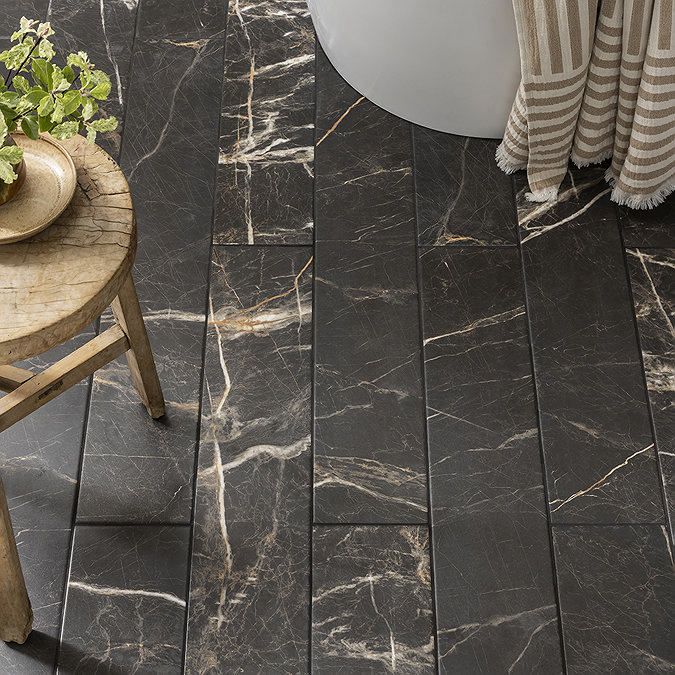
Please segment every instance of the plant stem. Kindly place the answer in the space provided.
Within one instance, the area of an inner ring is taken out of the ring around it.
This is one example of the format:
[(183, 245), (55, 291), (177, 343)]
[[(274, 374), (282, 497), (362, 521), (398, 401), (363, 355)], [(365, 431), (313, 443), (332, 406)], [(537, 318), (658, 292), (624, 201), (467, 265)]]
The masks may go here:
[(36, 47), (37, 47), (44, 37), (45, 36), (39, 36), (36, 42), (34, 42), (33, 46), (24, 60), (16, 71), (13, 75), (11, 73), (14, 71), (10, 71), (11, 78), (9, 80), (6, 84), (7, 87), (11, 86), (14, 78), (22, 69), (28, 61)]

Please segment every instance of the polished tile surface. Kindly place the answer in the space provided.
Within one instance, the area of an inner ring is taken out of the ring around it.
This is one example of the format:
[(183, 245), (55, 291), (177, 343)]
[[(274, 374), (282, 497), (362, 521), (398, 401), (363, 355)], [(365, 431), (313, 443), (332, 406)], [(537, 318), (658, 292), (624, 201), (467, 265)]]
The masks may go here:
[[(648, 213), (614, 208), (598, 167), (570, 173), (556, 205), (526, 202), (523, 175), (505, 176), (494, 164), (495, 140), (461, 138), (417, 127), (378, 108), (345, 83), (317, 45), (305, 0), (184, 2), (148, 0), (3, 0), (0, 15), (11, 25), (23, 14), (53, 20), (61, 50), (83, 49), (112, 77), (113, 91), (103, 110), (123, 123), (100, 143), (121, 164), (131, 186), (140, 229), (134, 275), (167, 402), (167, 415), (153, 422), (137, 400), (122, 358), (0, 435), (0, 466), (37, 622), (25, 646), (0, 644), (0, 672), (30, 675), (49, 673), (531, 673), (554, 674), (675, 672), (675, 582), (672, 526), (675, 497), (675, 199)], [(56, 355), (34, 358), (36, 368)]]

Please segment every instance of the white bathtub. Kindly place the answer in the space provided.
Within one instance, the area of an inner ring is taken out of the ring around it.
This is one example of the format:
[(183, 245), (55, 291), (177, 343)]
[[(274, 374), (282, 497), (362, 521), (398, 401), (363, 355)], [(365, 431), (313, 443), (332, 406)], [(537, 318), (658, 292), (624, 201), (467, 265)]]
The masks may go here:
[(520, 79), (519, 52), (511, 0), (307, 0), (319, 41), (331, 62), (344, 79), (363, 95), (383, 108), (405, 119), (430, 128), (459, 135), (501, 138)]

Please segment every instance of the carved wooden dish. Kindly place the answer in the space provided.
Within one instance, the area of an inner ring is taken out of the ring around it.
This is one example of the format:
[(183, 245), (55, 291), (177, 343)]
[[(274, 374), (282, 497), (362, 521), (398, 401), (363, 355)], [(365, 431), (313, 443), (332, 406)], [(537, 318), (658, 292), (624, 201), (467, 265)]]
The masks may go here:
[(76, 187), (76, 171), (72, 159), (61, 145), (47, 136), (41, 136), (36, 142), (21, 133), (13, 133), (12, 137), (18, 146), (23, 149), (26, 168), (26, 177), (22, 187), (12, 199), (0, 206), (0, 244), (19, 241), (29, 237), (45, 229), (63, 212), (72, 198)]

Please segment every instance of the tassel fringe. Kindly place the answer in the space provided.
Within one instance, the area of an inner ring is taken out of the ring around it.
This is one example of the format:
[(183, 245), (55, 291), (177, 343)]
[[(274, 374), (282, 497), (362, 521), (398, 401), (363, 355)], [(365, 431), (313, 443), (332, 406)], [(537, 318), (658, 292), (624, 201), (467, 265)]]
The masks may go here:
[(498, 166), (505, 174), (511, 174), (519, 170), (526, 169), (528, 162), (520, 163), (515, 162), (506, 148), (503, 141), (497, 148), (495, 157)]
[(552, 202), (556, 201), (558, 194), (558, 187), (549, 187), (543, 189), (530, 192), (525, 195), (527, 201), (534, 202)]

